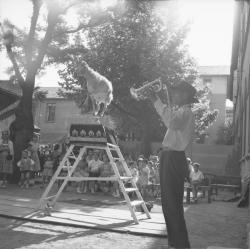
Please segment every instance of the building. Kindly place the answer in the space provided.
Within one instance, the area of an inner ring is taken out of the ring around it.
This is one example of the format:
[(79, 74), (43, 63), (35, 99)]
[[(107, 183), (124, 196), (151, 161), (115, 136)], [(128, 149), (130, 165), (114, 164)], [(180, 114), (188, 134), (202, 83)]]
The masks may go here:
[(17, 89), (15, 85), (10, 81), (6, 80), (0, 80), (0, 133), (4, 130), (8, 130), (10, 125), (15, 118), (14, 111), (18, 104), (21, 96), (21, 91)]
[(230, 81), (228, 91), (228, 96), (234, 103), (234, 147), (237, 154), (239, 164), (235, 167), (241, 167), (241, 172), (243, 187), (250, 177), (250, 31), (250, 5), (249, 1), (235, 1), (235, 14), (233, 35), (232, 54), (230, 72)]
[(59, 87), (41, 87), (40, 90), (47, 91), (46, 98), (42, 101), (38, 101), (35, 103), (34, 118), (34, 122), (41, 130), (41, 143), (54, 143), (60, 140), (67, 135), (68, 127), (73, 117), (80, 115), (80, 110), (77, 106), (74, 100), (71, 100), (61, 96), (58, 93)]
[(210, 98), (210, 109), (218, 109), (219, 113), (217, 118), (215, 122), (210, 126), (206, 132), (208, 136), (205, 142), (207, 144), (214, 144), (217, 138), (217, 133), (219, 127), (225, 124), (227, 118), (226, 113), (231, 113), (228, 111), (228, 107), (226, 107), (227, 89), (228, 81), (229, 83), (230, 67), (228, 66), (201, 66), (198, 68), (198, 72), (202, 81), (204, 85), (208, 85), (211, 91)]

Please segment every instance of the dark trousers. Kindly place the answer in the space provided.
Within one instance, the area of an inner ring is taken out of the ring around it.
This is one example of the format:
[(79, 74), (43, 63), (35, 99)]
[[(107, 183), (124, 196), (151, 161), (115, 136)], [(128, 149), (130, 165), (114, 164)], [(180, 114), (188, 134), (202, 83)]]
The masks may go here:
[(188, 173), (188, 169), (187, 165), (186, 158), (184, 151), (162, 151), (160, 161), (160, 177), (161, 195), (162, 207), (165, 220), (167, 228), (169, 245), (178, 248), (190, 248), (190, 245), (185, 221), (184, 216), (183, 204), (184, 186), (184, 180)]

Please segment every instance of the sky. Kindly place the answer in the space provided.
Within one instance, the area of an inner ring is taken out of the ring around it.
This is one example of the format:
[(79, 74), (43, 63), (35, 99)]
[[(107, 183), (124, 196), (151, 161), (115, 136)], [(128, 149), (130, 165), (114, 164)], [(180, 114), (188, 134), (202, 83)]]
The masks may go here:
[[(232, 41), (233, 21), (234, 0), (175, 0), (173, 4), (177, 4), (179, 12), (178, 19), (180, 22), (185, 23), (186, 21), (190, 22), (190, 30), (187, 36), (186, 43), (188, 46), (190, 54), (191, 54), (200, 66), (209, 65), (230, 65)], [(30, 1), (26, 0), (0, 0), (0, 20), (7, 18), (17, 25), (28, 23), (31, 12), (31, 8)], [(49, 68), (44, 76), (36, 80), (37, 84), (41, 86), (56, 86), (59, 79), (56, 68), (54, 67)], [(8, 76), (4, 72), (6, 68), (10, 64), (6, 57), (5, 53), (0, 53), (0, 79), (8, 79)], [(166, 6), (166, 1), (160, 1), (158, 6), (163, 13)]]

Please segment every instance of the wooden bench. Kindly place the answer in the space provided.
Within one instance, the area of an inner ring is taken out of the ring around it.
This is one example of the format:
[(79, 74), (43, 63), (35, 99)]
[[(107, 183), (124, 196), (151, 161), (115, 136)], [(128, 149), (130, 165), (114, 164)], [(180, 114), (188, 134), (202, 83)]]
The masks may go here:
[[(213, 181), (215, 177), (215, 175), (208, 173), (204, 173), (204, 179), (198, 189), (202, 191), (202, 198), (205, 198), (207, 194), (207, 202), (210, 203), (211, 203), (212, 188), (211, 186)], [(192, 187), (190, 186), (184, 186), (184, 190), (185, 189), (187, 194), (186, 195), (186, 203), (189, 204), (190, 202), (190, 194), (192, 191)]]
[(221, 189), (226, 189), (234, 192), (234, 195), (241, 191), (241, 178), (238, 176), (221, 176), (217, 175), (214, 180), (215, 181), (211, 184), (212, 190), (212, 194), (218, 195), (218, 190)]

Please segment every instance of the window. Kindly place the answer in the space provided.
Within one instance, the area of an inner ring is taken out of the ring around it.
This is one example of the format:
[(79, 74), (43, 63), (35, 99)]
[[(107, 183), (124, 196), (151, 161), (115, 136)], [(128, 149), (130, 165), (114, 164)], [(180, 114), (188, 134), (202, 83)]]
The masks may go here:
[(203, 79), (203, 83), (205, 84), (209, 84), (213, 81), (212, 80), (211, 78), (207, 78), (207, 77)]
[(55, 122), (55, 114), (56, 104), (54, 103), (47, 103), (46, 110), (46, 121), (49, 122)]

